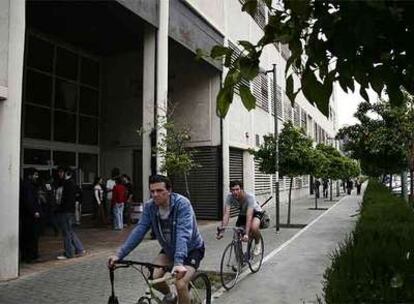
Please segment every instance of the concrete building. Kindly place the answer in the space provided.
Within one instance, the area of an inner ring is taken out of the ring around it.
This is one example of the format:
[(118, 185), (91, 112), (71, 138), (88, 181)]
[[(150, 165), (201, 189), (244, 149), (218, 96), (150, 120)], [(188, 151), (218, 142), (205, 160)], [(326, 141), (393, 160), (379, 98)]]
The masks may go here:
[[(210, 50), (212, 46), (220, 44), (238, 48), (237, 40), (258, 41), (267, 18), (267, 11), (263, 7), (254, 19), (241, 11), (241, 0), (140, 0), (72, 1), (0, 0), (0, 198), (0, 281), (18, 276), (19, 204), (19, 182), (26, 168), (36, 167), (44, 180), (52, 176), (58, 165), (67, 165), (76, 170), (77, 181), (86, 191), (96, 176), (109, 176), (112, 168), (116, 167), (133, 178), (138, 200), (148, 199), (148, 176), (159, 169), (161, 161), (152, 151), (162, 135), (160, 130), (154, 129), (156, 117), (161, 116), (170, 105), (174, 104), (174, 119), (191, 129), (191, 148), (200, 167), (191, 172), (189, 185), (193, 204), (199, 218), (218, 219), (222, 213), (223, 196), (227, 193), (229, 180), (237, 178), (243, 180), (248, 191), (255, 192), (260, 201), (273, 193), (274, 178), (259, 172), (253, 158), (246, 150), (259, 145), (263, 135), (274, 132), (272, 76), (261, 75), (249, 84), (258, 101), (256, 110), (247, 112), (237, 95), (226, 118), (222, 120), (216, 116), (216, 98), (224, 71), (218, 61), (195, 61), (196, 48)], [(331, 105), (331, 114), (327, 119), (302, 96), (298, 96), (296, 105), (292, 108), (284, 93), (284, 69), (289, 50), (282, 44), (267, 47), (262, 57), (261, 67), (268, 70), (277, 63), (279, 126), (286, 120), (293, 120), (296, 125), (304, 127), (315, 142), (325, 142), (334, 137), (336, 129), (335, 102)], [(309, 177), (305, 176), (294, 180), (294, 197), (309, 194)], [(282, 200), (288, 187), (286, 179), (280, 181)], [(177, 177), (174, 188), (183, 191), (183, 181)], [(92, 207), (85, 203), (85, 211)]]

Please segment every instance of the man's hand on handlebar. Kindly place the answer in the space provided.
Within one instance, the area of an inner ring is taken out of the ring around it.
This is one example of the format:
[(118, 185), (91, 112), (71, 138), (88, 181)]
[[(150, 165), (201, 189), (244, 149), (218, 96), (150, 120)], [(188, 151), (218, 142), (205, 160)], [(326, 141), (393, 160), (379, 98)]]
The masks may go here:
[(177, 265), (173, 267), (172, 271), (171, 271), (174, 276), (175, 274), (176, 279), (181, 279), (186, 274), (187, 270), (187, 268), (185, 266), (181, 265)]
[(107, 267), (111, 269), (114, 268), (116, 262), (119, 260), (118, 256), (114, 255), (112, 255), (108, 258)]

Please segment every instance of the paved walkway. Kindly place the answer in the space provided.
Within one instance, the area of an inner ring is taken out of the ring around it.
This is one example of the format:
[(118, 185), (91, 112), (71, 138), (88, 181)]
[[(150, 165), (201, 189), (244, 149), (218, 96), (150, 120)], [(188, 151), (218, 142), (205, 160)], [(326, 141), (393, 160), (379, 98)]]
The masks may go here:
[[(276, 234), (274, 227), (262, 231), (264, 236), (266, 263), (258, 274), (245, 276), (232, 291), (224, 293), (215, 299), (215, 303), (250, 303), (254, 301), (272, 303), (302, 303), (309, 300), (315, 300), (315, 295), (320, 294), (322, 274), (329, 261), (327, 256), (352, 228), (353, 224), (357, 217), (350, 217), (358, 208), (359, 196), (351, 195), (341, 199), (335, 197), (333, 202), (321, 199), (319, 201), (320, 210), (312, 210), (314, 203), (313, 196), (293, 203), (292, 218), (291, 223), (298, 227), (309, 224), (306, 228), (283, 228)], [(108, 255), (115, 247), (113, 242), (85, 257), (64, 261), (46, 263), (45, 266), (36, 268), (16, 280), (0, 283), (0, 304), (24, 303), (28, 304), (69, 303), (106, 303), (109, 295), (109, 281), (105, 263)], [(220, 241), (215, 240), (215, 235), (217, 223), (203, 224), (200, 229), (206, 243), (206, 255), (201, 266), (202, 270), (210, 272), (218, 271), (222, 251), (231, 238), (230, 232)], [(130, 269), (121, 269), (116, 275), (116, 289), (121, 303), (134, 303), (143, 290), (142, 280), (137, 272)], [(130, 258), (145, 261), (151, 261), (155, 253), (159, 251), (158, 242), (148, 240), (131, 253)], [(281, 203), (281, 223), (286, 223), (287, 203)], [(274, 225), (274, 206), (266, 208), (272, 217), (272, 225)], [(220, 284), (216, 282), (217, 290)], [(250, 287), (254, 286), (254, 293)], [(332, 208), (327, 210), (322, 208)]]

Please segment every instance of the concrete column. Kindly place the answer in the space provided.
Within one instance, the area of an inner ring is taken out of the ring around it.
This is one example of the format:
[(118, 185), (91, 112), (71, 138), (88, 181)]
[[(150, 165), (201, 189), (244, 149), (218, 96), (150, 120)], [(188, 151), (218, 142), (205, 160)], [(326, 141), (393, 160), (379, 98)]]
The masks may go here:
[(156, 29), (149, 25), (147, 25), (144, 32), (143, 61), (143, 110), (142, 125), (143, 129), (142, 140), (142, 192), (144, 201), (150, 198), (149, 187), (149, 183), (148, 178), (151, 174), (151, 157), (152, 153), (150, 133), (154, 126), (154, 111), (155, 89), (155, 82), (156, 38)]
[(25, 0), (10, 0), (8, 3), (9, 15), (7, 20), (7, 15), (2, 15), (0, 27), (8, 27), (8, 40), (0, 41), (0, 43), (8, 44), (7, 81), (8, 93), (8, 99), (0, 102), (0, 141), (1, 145), (0, 154), (0, 256), (0, 280), (7, 280), (18, 276), (18, 266), (19, 248), (18, 244), (19, 234), (19, 186), (20, 164), (21, 120), (22, 94), (23, 67), (24, 55), (25, 21)]
[[(159, 0), (159, 25), (157, 39), (157, 56), (156, 63), (157, 61), (156, 88), (156, 99), (157, 129), (157, 145), (160, 145), (166, 133), (165, 129), (158, 126), (163, 125), (166, 119), (167, 109), (168, 87), (168, 40), (169, 18), (169, 0)], [(161, 167), (163, 160), (161, 156), (157, 153), (157, 172), (161, 172)]]

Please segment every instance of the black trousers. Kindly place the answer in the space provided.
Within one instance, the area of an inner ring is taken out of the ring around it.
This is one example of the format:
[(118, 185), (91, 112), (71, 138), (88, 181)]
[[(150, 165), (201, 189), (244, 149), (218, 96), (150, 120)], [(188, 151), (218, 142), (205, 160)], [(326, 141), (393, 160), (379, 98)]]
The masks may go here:
[(39, 237), (40, 229), (40, 223), (39, 219), (32, 218), (34, 219), (22, 219), (22, 228), (20, 242), (21, 257), (22, 261), (31, 262), (39, 257), (38, 248)]

